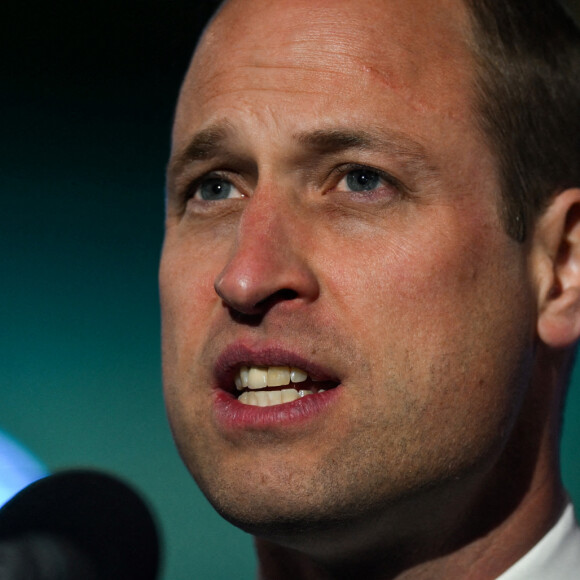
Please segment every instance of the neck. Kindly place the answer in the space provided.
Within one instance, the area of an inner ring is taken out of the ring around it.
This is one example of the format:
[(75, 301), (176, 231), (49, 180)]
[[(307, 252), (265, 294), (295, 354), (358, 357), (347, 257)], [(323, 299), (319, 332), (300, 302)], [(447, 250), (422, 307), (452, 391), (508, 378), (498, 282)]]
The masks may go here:
[(369, 580), (444, 580), (451, 578), (469, 578), (473, 580), (491, 580), (496, 578), (529, 551), (549, 530), (556, 522), (566, 504), (566, 497), (558, 478), (549, 478), (525, 495), (507, 517), (498, 517), (498, 500), (506, 490), (498, 490), (479, 506), (466, 513), (460, 525), (448, 531), (442, 530), (438, 537), (432, 533), (415, 542), (385, 542), (381, 550), (375, 549), (370, 553), (349, 553), (345, 558), (337, 557), (327, 558), (301, 550), (286, 547), (265, 539), (257, 538), (256, 543), (261, 580), (344, 580), (348, 578), (363, 577)]

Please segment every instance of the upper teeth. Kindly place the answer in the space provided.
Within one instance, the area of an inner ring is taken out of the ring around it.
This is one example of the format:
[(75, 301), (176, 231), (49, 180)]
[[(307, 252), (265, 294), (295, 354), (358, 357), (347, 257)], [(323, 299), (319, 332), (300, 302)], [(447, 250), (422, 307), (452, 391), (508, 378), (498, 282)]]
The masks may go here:
[(295, 383), (305, 382), (308, 377), (306, 372), (296, 367), (278, 366), (261, 367), (255, 366), (242, 366), (237, 373), (235, 377), (235, 384), (237, 389), (241, 391), (247, 388), (252, 390), (288, 385), (290, 382)]

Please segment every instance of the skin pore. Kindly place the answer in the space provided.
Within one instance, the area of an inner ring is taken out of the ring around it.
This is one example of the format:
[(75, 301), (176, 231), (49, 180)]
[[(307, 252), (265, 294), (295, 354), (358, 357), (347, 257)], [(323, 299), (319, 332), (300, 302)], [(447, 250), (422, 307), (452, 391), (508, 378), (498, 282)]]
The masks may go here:
[[(223, 516), (257, 537), (262, 578), (495, 578), (533, 545), (548, 530), (563, 507), (557, 460), (559, 371), (564, 355), (554, 357), (544, 342), (571, 344), (576, 328), (566, 333), (549, 317), (556, 257), (566, 213), (576, 198), (570, 193), (552, 213), (548, 210), (528, 242), (521, 245), (508, 236), (499, 216), (499, 188), (495, 160), (473, 121), (473, 61), (469, 49), (469, 20), (460, 0), (280, 0), (230, 0), (205, 34), (184, 81), (177, 109), (169, 168), (166, 231), (160, 274), (163, 321), (164, 388), (170, 422), (181, 456), (204, 493)], [(235, 402), (234, 376), (241, 366), (298, 366), (330, 383), (329, 391), (262, 411)]]

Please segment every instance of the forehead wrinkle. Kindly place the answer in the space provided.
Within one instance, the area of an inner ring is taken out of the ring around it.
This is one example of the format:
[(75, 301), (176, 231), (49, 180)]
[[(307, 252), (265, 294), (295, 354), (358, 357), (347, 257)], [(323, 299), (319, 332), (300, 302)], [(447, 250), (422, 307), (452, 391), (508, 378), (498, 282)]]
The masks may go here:
[[(239, 65), (240, 70), (246, 69), (270, 71), (279, 70), (306, 74), (311, 73), (318, 76), (322, 82), (325, 76), (329, 78), (338, 75), (350, 80), (350, 76), (344, 72), (350, 62), (350, 69), (358, 70), (361, 75), (359, 82), (369, 82), (363, 76), (377, 77), (381, 83), (395, 87), (400, 85), (402, 81), (393, 82), (397, 76), (390, 66), (381, 71), (381, 66), (385, 67), (387, 59), (381, 57), (384, 47), (376, 47), (373, 52), (363, 51), (364, 46), (353, 47), (352, 39), (341, 39), (336, 30), (330, 40), (323, 39), (319, 30), (309, 35), (304, 31), (304, 38), (295, 39), (291, 42), (281, 43), (283, 50), (277, 51), (276, 56), (271, 53), (257, 50), (250, 57), (250, 64)], [(410, 49), (401, 44), (396, 43), (398, 52), (410, 53)], [(407, 62), (414, 68), (412, 57)], [(400, 62), (404, 60), (400, 56), (396, 61)]]
[[(229, 36), (228, 18), (216, 22), (197, 53), (192, 64), (192, 73), (200, 73), (210, 99), (217, 89), (221, 95), (231, 94), (241, 90), (251, 92), (265, 89), (274, 93), (285, 92), (313, 94), (325, 92), (324, 83), (335, 79), (337, 75), (349, 82), (350, 78), (345, 72), (346, 63), (350, 63), (350, 68), (359, 71), (360, 76), (358, 82), (366, 84), (374, 77), (395, 88), (405, 84), (392, 67), (383, 68), (390, 58), (401, 64), (405, 59), (399, 53), (407, 53), (411, 49), (395, 35), (389, 34), (390, 44), (373, 42), (377, 35), (375, 18), (357, 16), (358, 33), (354, 36), (347, 30), (342, 30), (330, 16), (338, 17), (340, 13), (333, 10), (330, 3), (323, 8), (315, 5), (304, 7), (304, 18), (282, 19), (285, 37), (281, 37), (277, 29), (264, 30), (262, 34), (253, 34)], [(277, 76), (273, 82), (269, 75), (277, 70), (287, 73), (285, 77)], [(228, 38), (227, 51), (222, 47), (224, 36)], [(315, 22), (316, 26), (304, 26), (305, 19), (309, 22)], [(300, 83), (313, 86), (299, 88)], [(233, 70), (239, 74), (238, 78), (232, 75)], [(218, 62), (221, 66), (209, 66)], [(231, 87), (233, 81), (238, 87)], [(211, 69), (215, 72), (208, 76)]]
[[(391, 66), (383, 67), (391, 61), (415, 71), (424, 68), (420, 58), (425, 54), (438, 55), (437, 60), (447, 62), (457, 56), (458, 44), (466, 46), (463, 29), (446, 20), (432, 33), (437, 34), (436, 41), (411, 42), (416, 36), (416, 31), (404, 25), (397, 16), (381, 10), (377, 13), (363, 9), (356, 10), (356, 3), (352, 3), (352, 10), (333, 2), (317, 2), (299, 3), (293, 2), (292, 6), (278, 11), (275, 26), (261, 30), (261, 34), (248, 34), (240, 44), (241, 34), (228, 39), (233, 42), (233, 55), (257, 67), (274, 62), (276, 68), (300, 68), (313, 71), (344, 71), (345, 61), (351, 61), (360, 68), (387, 77), (395, 73)], [(450, 31), (459, 29), (460, 34), (448, 38)], [(340, 27), (339, 22), (350, 22), (352, 26)], [(222, 37), (218, 35), (211, 39), (215, 42)], [(376, 18), (382, 18), (379, 25)], [(248, 33), (255, 32), (248, 27)], [(215, 51), (209, 51), (213, 58)], [(255, 10), (253, 17), (260, 13)], [(404, 5), (406, 0), (398, 3)], [(356, 34), (352, 33), (356, 26)]]
[[(327, 67), (309, 68), (290, 64), (285, 65), (260, 63), (236, 65), (235, 74), (232, 74), (232, 69), (225, 69), (191, 84), (198, 95), (202, 96), (205, 108), (211, 105), (214, 100), (233, 95), (266, 91), (275, 94), (328, 94), (328, 87), (340, 75), (348, 82), (348, 77), (343, 71), (337, 68)], [(282, 71), (282, 75), (274, 74), (277, 70)]]
[[(301, 80), (308, 82), (306, 75), (320, 75), (319, 79), (311, 79), (311, 84), (317, 82), (322, 85), (332, 77), (345, 71), (345, 63), (350, 63), (350, 72), (359, 71), (358, 83), (385, 87), (392, 90), (412, 109), (418, 112), (429, 112), (434, 106), (432, 96), (434, 91), (444, 89), (446, 79), (453, 78), (456, 70), (464, 68), (467, 54), (466, 32), (469, 19), (462, 8), (456, 21), (439, 14), (437, 9), (430, 10), (431, 18), (435, 23), (430, 35), (417, 39), (416, 28), (405, 25), (399, 17), (408, 0), (393, 1), (392, 13), (381, 8), (380, 3), (357, 10), (356, 4), (321, 0), (317, 2), (297, 1), (277, 4), (258, 0), (252, 12), (240, 10), (248, 2), (232, 3), (229, 10), (225, 11), (205, 46), (205, 57), (213, 62), (217, 53), (224, 51), (223, 40), (228, 38), (226, 68), (254, 67), (253, 75), (263, 66), (265, 71), (277, 69), (288, 72), (286, 79), (278, 78), (275, 86), (264, 78), (253, 78), (251, 69), (247, 74), (249, 78), (244, 90), (253, 91), (258, 84), (274, 93), (284, 92), (280, 87), (296, 93)], [(255, 34), (256, 19), (262, 25), (274, 6), (278, 6), (273, 26), (260, 28), (260, 34)], [(306, 93), (324, 93), (324, 87), (300, 87)], [(457, 103), (452, 103), (448, 113), (451, 117), (457, 109)], [(424, 55), (428, 55), (433, 62), (426, 67)], [(303, 80), (297, 69), (302, 69)], [(339, 23), (350, 23), (346, 27)]]

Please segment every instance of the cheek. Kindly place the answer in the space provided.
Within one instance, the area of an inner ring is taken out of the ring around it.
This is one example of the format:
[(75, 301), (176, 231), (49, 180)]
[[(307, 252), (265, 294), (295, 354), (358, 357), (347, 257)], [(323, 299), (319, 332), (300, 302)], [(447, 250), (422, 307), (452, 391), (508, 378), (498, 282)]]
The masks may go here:
[(482, 265), (477, 263), (481, 258), (472, 255), (470, 249), (432, 239), (424, 234), (413, 239), (395, 235), (375, 236), (371, 239), (361, 239), (340, 245), (325, 245), (335, 248), (331, 263), (321, 275), (333, 301), (357, 317), (357, 323), (368, 325), (388, 321), (390, 329), (399, 324), (404, 328), (410, 323), (426, 322), (444, 311), (447, 317), (452, 316), (454, 311), (461, 308), (461, 301), (470, 300), (477, 285), (478, 270)]
[(333, 261), (337, 274), (327, 281), (327, 288), (341, 312), (337, 315), (363, 359), (369, 361), (369, 373), (362, 385), (353, 374), (352, 382), (366, 396), (357, 398), (353, 406), (359, 413), (359, 420), (368, 423), (366, 430), (388, 447), (394, 432), (404, 453), (397, 455), (392, 465), (405, 465), (410, 474), (417, 465), (425, 467), (433, 460), (433, 470), (438, 469), (437, 458), (444, 457), (458, 469), (478, 458), (485, 458), (498, 449), (509, 430), (526, 387), (526, 364), (532, 348), (533, 297), (526, 285), (521, 253), (508, 243), (490, 247), (490, 237), (485, 244), (474, 235), (452, 236), (450, 228), (444, 237), (426, 230), (407, 240), (400, 236), (396, 244), (385, 238), (372, 244), (363, 239), (360, 247), (340, 248)]
[(164, 246), (160, 266), (159, 277), (162, 320), (162, 356), (164, 397), (170, 426), (179, 452), (194, 477), (197, 477), (197, 467), (206, 447), (211, 447), (207, 440), (207, 433), (198, 427), (204, 424), (210, 402), (207, 392), (192, 387), (197, 384), (194, 367), (194, 363), (204, 343), (206, 330), (209, 326), (209, 319), (216, 303), (216, 297), (213, 287), (215, 273), (207, 266), (194, 245), (181, 243), (168, 233)]
[[(526, 281), (525, 263), (522, 250), (497, 229), (495, 234), (480, 224), (471, 224), (439, 215), (430, 220), (422, 220), (422, 228), (407, 227), (409, 234), (393, 231), (337, 247), (331, 269), (335, 274), (325, 279), (325, 284), (340, 313), (337, 317), (348, 323), (352, 339), (362, 346), (379, 374), (404, 377), (412, 375), (415, 380), (414, 392), (426, 398), (432, 397), (438, 381), (443, 390), (447, 382), (469, 385), (482, 397), (486, 396), (477, 383), (478, 379), (487, 384), (507, 385), (511, 365), (519, 366), (518, 358), (532, 339), (533, 297)], [(513, 352), (505, 353), (505, 344), (513, 345)]]
[(198, 352), (204, 339), (204, 334), (210, 326), (210, 319), (219, 301), (213, 287), (216, 274), (215, 261), (204, 259), (200, 252), (195, 252), (195, 246), (175, 243), (169, 237), (165, 243), (162, 255), (159, 275), (162, 322), (162, 340), (164, 375), (183, 371), (191, 365), (194, 354)]

